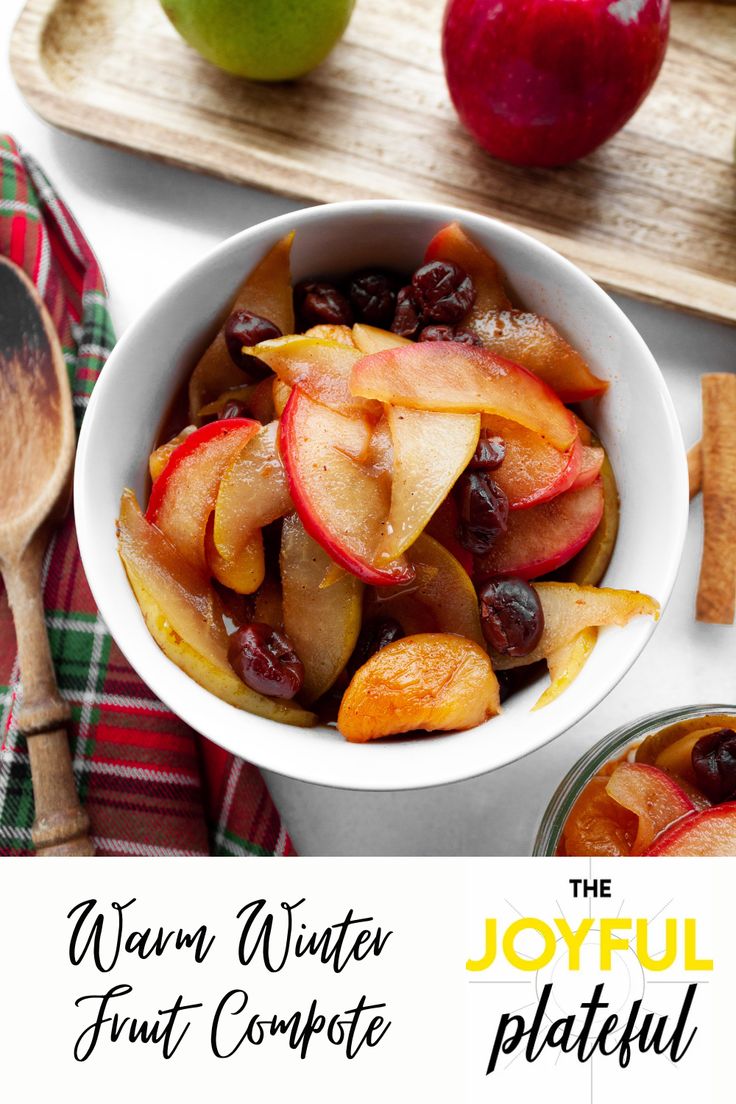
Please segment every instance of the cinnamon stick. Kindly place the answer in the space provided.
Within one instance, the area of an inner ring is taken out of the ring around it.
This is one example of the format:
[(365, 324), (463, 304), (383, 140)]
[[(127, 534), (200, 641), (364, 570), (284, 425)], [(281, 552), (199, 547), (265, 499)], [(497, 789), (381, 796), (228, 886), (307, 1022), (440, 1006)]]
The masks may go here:
[(736, 375), (727, 373), (713, 373), (702, 376), (703, 430), (701, 446), (704, 531), (703, 550), (695, 616), (699, 621), (722, 624), (733, 624), (736, 602)]

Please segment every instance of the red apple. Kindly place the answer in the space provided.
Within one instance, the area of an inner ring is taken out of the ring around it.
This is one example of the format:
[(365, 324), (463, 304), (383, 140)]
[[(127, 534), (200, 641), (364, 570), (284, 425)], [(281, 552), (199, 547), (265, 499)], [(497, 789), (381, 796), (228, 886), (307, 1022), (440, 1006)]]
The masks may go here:
[(736, 802), (729, 802), (685, 817), (674, 824), (660, 835), (645, 853), (649, 856), (671, 856), (675, 857), (690, 856), (708, 857), (715, 856), (736, 857)]
[(632, 855), (641, 855), (662, 831), (682, 817), (695, 811), (695, 806), (677, 782), (662, 770), (648, 764), (623, 762), (616, 767), (606, 785), (606, 792), (613, 800), (638, 817), (638, 830), (632, 846)]
[(670, 0), (449, 0), (444, 16), (443, 55), (449, 92), (462, 122), (477, 141), (494, 156), (517, 165), (559, 166), (584, 156), (615, 134), (637, 109), (652, 86), (662, 64), (669, 32)]
[(592, 484), (580, 490), (570, 490), (543, 504), (509, 513), (507, 531), (498, 538), (487, 553), (475, 559), (475, 575), (476, 579), (486, 579), (496, 576), (517, 576), (527, 579), (534, 579), (553, 571), (569, 560), (582, 549), (595, 532), (603, 513), (603, 494), (600, 478)]
[(411, 581), (414, 573), (407, 561), (400, 558), (379, 568), (374, 565), (374, 558), (383, 537), (389, 512), (390, 492), (384, 481), (376, 477), (370, 466), (353, 459), (364, 437), (370, 438), (371, 426), (362, 416), (348, 417), (311, 399), (295, 386), (283, 414), (280, 425), (279, 446), (293, 501), (306, 531), (338, 565), (365, 582), (380, 586)]

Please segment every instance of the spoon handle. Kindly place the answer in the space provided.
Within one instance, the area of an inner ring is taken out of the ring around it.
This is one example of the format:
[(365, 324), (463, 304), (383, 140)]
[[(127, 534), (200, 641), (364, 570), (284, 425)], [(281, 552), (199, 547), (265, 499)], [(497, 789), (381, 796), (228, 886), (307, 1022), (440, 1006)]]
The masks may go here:
[(38, 854), (64, 856), (95, 854), (89, 835), (89, 818), (80, 805), (73, 774), (67, 727), (70, 717), (69, 707), (59, 693), (46, 630), (42, 597), (41, 570), (47, 536), (38, 534), (17, 560), (3, 564), (3, 575), (15, 625), (24, 701), (17, 717), (19, 730), (27, 739), (31, 768), (35, 807), (35, 819), (32, 830), (32, 838)]

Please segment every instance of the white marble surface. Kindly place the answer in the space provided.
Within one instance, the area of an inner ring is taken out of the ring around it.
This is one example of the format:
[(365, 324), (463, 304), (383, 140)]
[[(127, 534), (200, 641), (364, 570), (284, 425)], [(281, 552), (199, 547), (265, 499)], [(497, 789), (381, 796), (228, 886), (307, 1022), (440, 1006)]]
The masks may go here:
[[(546, 801), (564, 772), (589, 745), (614, 727), (643, 713), (680, 704), (736, 700), (736, 628), (697, 625), (693, 615), (701, 536), (700, 506), (691, 506), (691, 526), (677, 588), (652, 642), (621, 684), (588, 718), (547, 747), (509, 767), (471, 781), (423, 791), (377, 794), (336, 791), (269, 774), (268, 783), (291, 831), (298, 852), (305, 855), (443, 855), (528, 854)], [(208, 179), (74, 139), (47, 126), (26, 107), (9, 73), (7, 54), (11, 29), (23, 0), (1, 0), (0, 11), (0, 126), (38, 158), (77, 216), (102, 261), (110, 289), (113, 314), (118, 334), (181, 272), (217, 242), (248, 225), (299, 206), (290, 200)], [(621, 298), (620, 302), (651, 347), (670, 386), (688, 445), (699, 436), (699, 373), (708, 370), (736, 370), (736, 330)]]

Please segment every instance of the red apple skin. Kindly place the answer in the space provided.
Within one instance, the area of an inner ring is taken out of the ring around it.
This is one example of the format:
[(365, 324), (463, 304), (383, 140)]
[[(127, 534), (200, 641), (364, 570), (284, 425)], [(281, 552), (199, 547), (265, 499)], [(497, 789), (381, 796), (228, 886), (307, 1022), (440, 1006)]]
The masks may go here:
[(479, 144), (494, 156), (514, 164), (543, 167), (564, 165), (590, 153), (613, 135), (628, 121), (647, 95), (662, 65), (669, 33), (670, 0), (449, 0), (445, 11), (443, 31), (443, 57), (449, 93), (462, 122)]
[(685, 816), (660, 834), (652, 845), (644, 854), (648, 856), (696, 856), (700, 857), (717, 856), (736, 857), (736, 802), (729, 802)]

